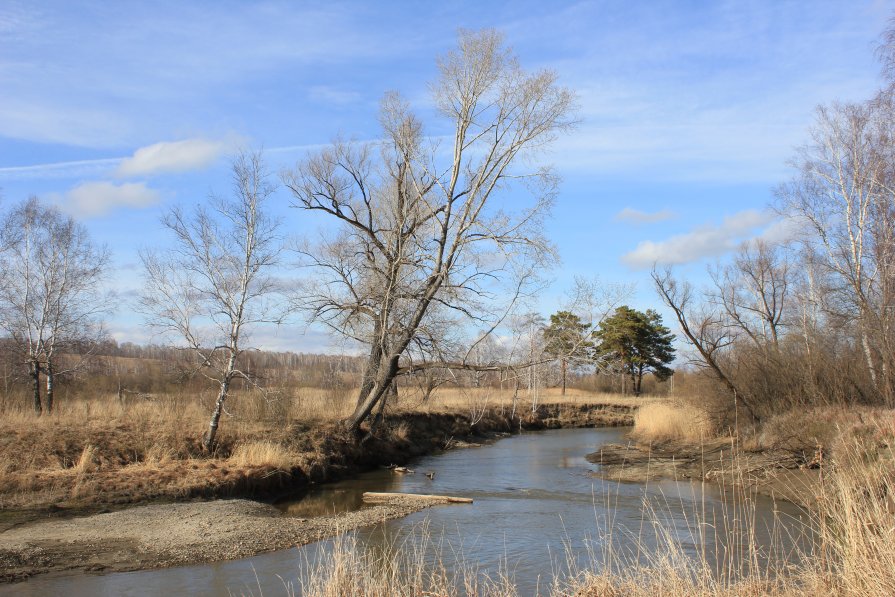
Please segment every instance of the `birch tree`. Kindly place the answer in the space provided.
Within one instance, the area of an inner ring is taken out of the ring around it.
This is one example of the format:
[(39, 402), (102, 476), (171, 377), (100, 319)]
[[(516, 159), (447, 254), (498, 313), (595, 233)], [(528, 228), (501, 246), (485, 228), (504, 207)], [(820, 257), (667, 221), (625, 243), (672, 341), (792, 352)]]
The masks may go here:
[(259, 324), (280, 322), (285, 315), (285, 310), (277, 299), (278, 286), (274, 275), (283, 247), (277, 221), (266, 212), (266, 203), (275, 190), (259, 154), (242, 153), (232, 161), (232, 195), (228, 198), (211, 197), (208, 206), (197, 206), (190, 214), (176, 207), (163, 217), (162, 223), (172, 236), (173, 243), (170, 249), (163, 251), (144, 251), (141, 256), (145, 272), (145, 285), (141, 305), (150, 325), (158, 331), (178, 339), (192, 358), (193, 372), (204, 376), (218, 388), (203, 446), (212, 451), (223, 410), (234, 380), (255, 381), (242, 367), (244, 353), (250, 349), (250, 332)]
[(374, 143), (335, 142), (331, 147), (312, 155), (283, 176), (298, 209), (324, 216), (338, 231), (302, 251), (314, 278), (303, 288), (299, 300), (315, 320), (367, 347), (367, 363), (355, 410), (346, 425), (355, 432), (378, 406), (399, 374), (446, 365), (469, 368), (472, 346), (442, 341), (439, 331), (446, 329), (455, 336), (467, 326), (493, 331), (538, 278), (538, 272), (553, 259), (553, 250), (543, 233), (543, 221), (556, 191), (557, 177), (530, 158), (572, 125), (573, 93), (558, 85), (554, 72), (525, 72), (495, 31), (461, 32), (457, 49), (438, 59), (439, 79), (430, 87), (438, 114), (447, 128), (434, 130), (445, 135), (432, 137), (405, 100), (393, 92), (383, 99), (380, 114), (383, 139)]
[[(107, 271), (109, 259), (108, 251), (92, 242), (84, 226), (52, 206), (43, 205), (37, 198), (32, 197), (12, 209), (5, 217), (0, 232), (2, 250), (0, 254), (0, 326), (11, 338), (18, 354), (23, 358), (31, 384), (33, 407), (36, 414), (53, 411), (55, 382), (58, 376), (74, 372), (81, 367), (94, 346), (106, 336), (101, 318), (108, 312), (109, 302), (100, 289)], [(64, 365), (60, 365), (59, 355), (64, 352), (75, 352)], [(41, 374), (46, 380), (46, 392), (43, 402), (41, 395)]]
[(892, 304), (895, 279), (895, 186), (893, 176), (895, 149), (893, 124), (884, 97), (877, 101), (858, 104), (836, 104), (818, 109), (816, 122), (811, 131), (811, 141), (800, 149), (792, 164), (798, 171), (791, 181), (781, 186), (778, 192), (785, 211), (805, 223), (807, 230), (804, 240), (813, 252), (822, 257), (820, 264), (833, 282), (830, 304), (842, 316), (855, 322), (869, 377), (879, 393), (891, 404), (894, 399), (892, 377)]

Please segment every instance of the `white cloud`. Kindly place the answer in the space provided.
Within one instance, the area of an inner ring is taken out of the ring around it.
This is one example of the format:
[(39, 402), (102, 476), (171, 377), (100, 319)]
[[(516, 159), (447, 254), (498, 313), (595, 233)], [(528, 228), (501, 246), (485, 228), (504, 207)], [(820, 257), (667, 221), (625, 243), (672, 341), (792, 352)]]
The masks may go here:
[(131, 183), (117, 184), (104, 181), (83, 183), (66, 192), (64, 196), (55, 198), (63, 209), (77, 216), (86, 217), (100, 216), (120, 207), (142, 208), (154, 205), (160, 201), (161, 197), (158, 191), (146, 187), (145, 183)]
[(210, 140), (197, 138), (171, 142), (161, 142), (138, 149), (133, 156), (123, 160), (116, 171), (116, 175), (123, 177), (149, 175), (171, 172), (182, 172), (201, 169), (209, 165), (232, 146), (232, 142), (220, 140)]
[(636, 248), (622, 257), (622, 262), (635, 269), (649, 268), (656, 264), (682, 264), (720, 255), (736, 249), (743, 242), (753, 236), (755, 230), (770, 225), (766, 232), (769, 240), (777, 237), (780, 231), (773, 222), (776, 216), (768, 211), (746, 210), (725, 218), (720, 225), (705, 225), (684, 234), (674, 236), (664, 241), (644, 241), (638, 244)]
[(764, 241), (772, 244), (789, 242), (800, 237), (808, 226), (808, 221), (799, 217), (782, 217), (774, 221), (757, 237)]
[(616, 221), (627, 221), (637, 223), (656, 223), (674, 218), (676, 214), (669, 210), (663, 210), (656, 212), (646, 212), (627, 207), (614, 216)]

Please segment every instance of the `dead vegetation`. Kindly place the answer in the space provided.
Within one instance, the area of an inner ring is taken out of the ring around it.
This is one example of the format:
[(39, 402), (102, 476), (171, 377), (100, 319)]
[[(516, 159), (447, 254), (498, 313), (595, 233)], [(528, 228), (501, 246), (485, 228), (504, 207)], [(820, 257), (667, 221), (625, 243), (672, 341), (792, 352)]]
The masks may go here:
[[(468, 391), (446, 388), (436, 391), (429, 401), (422, 401), (412, 392), (402, 393), (376, 434), (363, 448), (344, 435), (338, 423), (354, 409), (354, 391), (299, 387), (288, 396), (268, 397), (246, 392), (234, 395), (227, 425), (221, 428), (215, 452), (207, 454), (201, 446), (202, 430), (207, 423), (207, 404), (214, 396), (154, 395), (151, 400), (119, 401), (116, 394), (60, 401), (55, 413), (35, 419), (24, 400), (21, 406), (5, 402), (0, 420), (0, 509), (81, 508), (89, 504), (128, 504), (161, 499), (276, 494), (308, 482), (325, 480), (365, 466), (402, 462), (477, 434), (533, 428), (630, 424), (634, 401), (630, 398), (580, 393), (567, 396), (569, 404), (557, 405), (550, 394), (534, 411), (517, 400), (514, 413), (512, 394), (482, 388)], [(469, 401), (481, 401), (481, 393), (488, 393), (484, 411), (474, 418), (469, 415)]]

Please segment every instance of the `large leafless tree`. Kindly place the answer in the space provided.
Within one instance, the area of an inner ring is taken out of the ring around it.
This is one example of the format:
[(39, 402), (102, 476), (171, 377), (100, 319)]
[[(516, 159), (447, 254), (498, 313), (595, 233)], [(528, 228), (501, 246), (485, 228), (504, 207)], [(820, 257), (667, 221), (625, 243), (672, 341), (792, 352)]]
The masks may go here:
[(655, 289), (663, 301), (673, 312), (685, 339), (695, 350), (698, 356), (692, 363), (705, 369), (722, 384), (730, 394), (735, 408), (743, 407), (752, 420), (758, 421), (761, 414), (755, 401), (736, 382), (732, 373), (725, 365), (725, 352), (736, 343), (737, 330), (726, 313), (701, 297), (689, 282), (677, 279), (670, 268), (659, 269), (654, 267), (652, 274)]
[(165, 251), (146, 251), (142, 253), (146, 282), (141, 304), (150, 325), (160, 332), (179, 338), (192, 358), (195, 373), (205, 376), (218, 387), (217, 395), (203, 444), (206, 450), (213, 450), (222, 412), (234, 379), (255, 382), (242, 367), (242, 356), (250, 347), (248, 340), (252, 328), (259, 324), (281, 321), (285, 313), (281, 302), (276, 300), (278, 286), (275, 275), (283, 244), (276, 221), (266, 212), (266, 202), (275, 190), (259, 154), (241, 153), (232, 162), (232, 193), (229, 198), (211, 197), (208, 206), (198, 206), (189, 214), (175, 207), (161, 220), (173, 237), (173, 246)]
[[(105, 335), (101, 317), (107, 313), (109, 304), (101, 289), (110, 257), (106, 249), (92, 242), (85, 227), (70, 217), (32, 197), (12, 209), (4, 218), (0, 232), (2, 239), (0, 255), (0, 326), (9, 336), (25, 362), (32, 385), (33, 407), (37, 414), (53, 410), (55, 381), (58, 376), (73, 372), (85, 363), (84, 358)], [(43, 373), (46, 381), (45, 404), (41, 400), (40, 378)], [(72, 353), (63, 364), (59, 357), (62, 352)]]
[[(521, 68), (496, 31), (460, 32), (458, 48), (438, 60), (439, 78), (431, 87), (439, 115), (449, 128), (427, 131), (402, 97), (389, 93), (381, 103), (382, 141), (374, 143), (338, 142), (301, 162), (283, 177), (298, 209), (326, 216), (336, 231), (302, 253), (313, 272), (299, 299), (316, 320), (368, 347), (368, 359), (355, 410), (347, 423), (353, 431), (379, 406), (399, 374), (446, 364), (468, 366), (471, 347), (458, 341), (468, 326), (489, 332), (506, 316), (515, 300), (529, 290), (541, 267), (552, 259), (552, 249), (543, 233), (543, 221), (555, 192), (557, 179), (549, 170), (528, 159), (572, 125), (573, 93), (558, 85), (555, 74), (545, 71), (530, 73)], [(525, 190), (534, 200), (522, 200)]]

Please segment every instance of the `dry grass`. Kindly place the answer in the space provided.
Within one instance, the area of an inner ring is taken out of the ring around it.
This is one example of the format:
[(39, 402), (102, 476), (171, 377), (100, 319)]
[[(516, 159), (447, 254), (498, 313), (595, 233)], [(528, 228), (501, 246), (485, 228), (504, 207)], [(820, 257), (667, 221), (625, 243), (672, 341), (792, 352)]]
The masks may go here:
[(892, 432), (892, 412), (886, 418), (868, 426), (874, 433), (853, 440), (841, 448), (835, 467), (819, 498), (817, 519), (821, 532), (822, 557), (818, 572), (840, 589), (842, 594), (876, 597), (895, 595), (895, 454), (893, 450), (895, 436)]
[(97, 449), (93, 445), (87, 444), (82, 451), (78, 459), (72, 468), (73, 472), (80, 474), (89, 472), (93, 469), (95, 462), (94, 462)]
[(282, 445), (266, 440), (241, 443), (237, 444), (228, 460), (231, 464), (242, 467), (267, 466), (283, 470), (288, 470), (296, 466), (298, 457)]
[[(439, 388), (433, 391), (429, 399), (424, 401), (421, 394), (412, 388), (402, 389), (400, 401), (401, 405), (410, 408), (416, 408), (429, 412), (452, 411), (462, 411), (469, 408), (471, 404), (479, 404), (486, 403), (490, 406), (501, 407), (511, 407), (514, 403), (514, 393), (512, 389), (485, 388)], [(559, 388), (539, 388), (536, 404), (553, 404), (558, 403), (578, 405), (638, 406), (655, 402), (658, 398), (644, 396), (638, 397), (609, 393), (598, 393), (569, 388), (564, 396)], [(530, 410), (535, 397), (529, 394), (527, 390), (521, 389), (515, 397), (516, 407), (523, 411), (527, 408)]]
[[(291, 471), (298, 463), (321, 462), (321, 436), (309, 430), (321, 430), (348, 416), (354, 408), (357, 390), (300, 387), (291, 391), (262, 393), (235, 391), (228, 401), (218, 434), (217, 453), (205, 454), (199, 445), (207, 427), (215, 394), (210, 391), (196, 395), (179, 394), (127, 395), (120, 401), (115, 393), (75, 398), (61, 397), (53, 414), (35, 417), (26, 400), (0, 399), (0, 507), (58, 504), (61, 500), (89, 494), (88, 487), (100, 497), (107, 493), (102, 484), (114, 487), (107, 492), (125, 501), (152, 494), (178, 495), (229, 482), (223, 470), (238, 474), (240, 469), (262, 466)], [(512, 404), (512, 393), (485, 389), (468, 391), (442, 389), (430, 401), (422, 402), (412, 390), (402, 389), (397, 405), (388, 407), (390, 411), (472, 414), (469, 401), (498, 408)], [(628, 403), (632, 399), (569, 390), (568, 403)], [(211, 462), (215, 467), (200, 467), (189, 474), (189, 483), (180, 482), (167, 473), (195, 462)], [(399, 443), (409, 438), (410, 430), (398, 424), (391, 429), (392, 440)], [(558, 391), (543, 393), (542, 401), (560, 402)], [(525, 414), (525, 403), (520, 399), (518, 412)]]
[(688, 442), (700, 442), (714, 437), (718, 431), (710, 416), (705, 411), (693, 406), (682, 403), (673, 403), (665, 401), (656, 401), (641, 406), (635, 414), (635, 425), (632, 434), (638, 441), (647, 442), (681, 441)]
[(391, 440), (397, 442), (405, 442), (409, 440), (411, 429), (407, 422), (403, 421), (390, 427), (389, 433)]
[(299, 586), (286, 586), (288, 596), (340, 597), (354, 595), (369, 597), (452, 597), (456, 596), (509, 597), (517, 595), (517, 591), (507, 577), (499, 575), (494, 578), (480, 574), (474, 565), (465, 566), (450, 574), (440, 563), (441, 559), (437, 540), (430, 535), (428, 527), (423, 525), (399, 544), (387, 543), (371, 551), (360, 546), (353, 535), (340, 535), (333, 540), (331, 548), (321, 552), (321, 557), (313, 564), (307, 559), (300, 564), (306, 573), (300, 575)]

